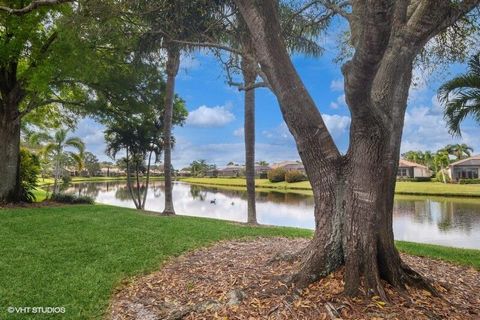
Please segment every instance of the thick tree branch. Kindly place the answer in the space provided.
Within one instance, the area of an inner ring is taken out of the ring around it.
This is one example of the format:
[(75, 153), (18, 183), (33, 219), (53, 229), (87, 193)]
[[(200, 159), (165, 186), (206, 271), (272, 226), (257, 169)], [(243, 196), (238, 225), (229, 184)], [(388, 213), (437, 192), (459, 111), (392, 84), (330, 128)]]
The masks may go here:
[(12, 15), (16, 15), (20, 16), (28, 13), (31, 12), (40, 7), (57, 5), (60, 4), (69, 2), (73, 2), (75, 0), (35, 0), (37, 1), (33, 1), (28, 5), (24, 7), (19, 9), (11, 8), (4, 6), (0, 6), (0, 10)]
[(230, 86), (234, 86), (237, 87), (239, 91), (246, 91), (258, 88), (263, 88), (268, 87), (268, 84), (263, 81), (261, 82), (257, 82), (251, 85), (246, 86), (244, 83), (241, 83), (229, 81), (228, 83)]
[[(284, 118), (296, 141), (299, 153), (305, 164), (310, 178), (315, 178), (317, 172), (310, 170), (308, 162), (314, 158), (318, 161), (333, 162), (339, 159), (340, 154), (313, 100), (305, 88), (291, 61), (283, 39), (279, 20), (277, 3), (273, 0), (266, 0), (255, 2), (244, 0), (234, 0), (248, 27), (255, 49), (256, 60), (260, 63), (261, 69), (276, 95)], [(314, 152), (308, 147), (312, 144), (319, 146), (319, 153)], [(317, 180), (324, 182), (323, 178)]]
[(229, 46), (218, 43), (210, 42), (199, 42), (195, 41), (177, 40), (171, 40), (171, 42), (198, 47), (202, 47), (209, 48), (219, 49), (233, 53), (240, 55), (244, 55), (244, 53), (240, 50), (233, 48)]
[(466, 0), (456, 3), (449, 1), (444, 1), (426, 0), (416, 2), (414, 6), (410, 6), (407, 14), (409, 18), (406, 25), (406, 32), (415, 37), (416, 43), (417, 45), (422, 46), (432, 38), (442, 31), (451, 26), (457, 21), (480, 4), (480, 0)]
[(27, 114), (40, 107), (47, 105), (56, 103), (57, 104), (68, 105), (77, 106), (81, 106), (85, 103), (81, 101), (69, 101), (61, 99), (48, 99), (41, 101), (36, 102), (38, 101), (31, 100), (28, 104), (26, 108), (22, 111), (18, 113), (18, 118), (22, 118), (27, 115)]

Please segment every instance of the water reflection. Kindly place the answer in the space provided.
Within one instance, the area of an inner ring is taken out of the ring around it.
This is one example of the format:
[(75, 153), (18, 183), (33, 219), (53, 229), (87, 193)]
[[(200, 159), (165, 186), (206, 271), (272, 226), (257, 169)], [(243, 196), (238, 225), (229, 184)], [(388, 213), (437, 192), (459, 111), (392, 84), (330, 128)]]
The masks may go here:
[[(480, 249), (480, 199), (460, 199), (402, 196), (395, 199), (394, 212), (394, 231), (396, 239), (417, 242), (440, 244), (450, 246), (474, 248)], [(228, 190), (217, 188), (192, 185), (181, 183), (175, 183), (173, 193), (177, 213), (185, 215), (198, 216), (245, 222), (247, 209), (246, 190)], [(313, 210), (314, 203), (312, 196), (295, 193), (272, 191), (257, 192), (257, 209), (258, 221), (263, 224), (309, 228), (314, 229)], [(71, 186), (66, 192), (95, 197), (96, 202), (134, 208), (126, 184), (121, 182), (105, 182), (103, 183), (82, 183)], [(147, 194), (146, 210), (157, 211), (162, 211), (164, 202), (164, 186), (162, 181), (152, 181)], [(146, 191), (143, 187), (142, 193)]]

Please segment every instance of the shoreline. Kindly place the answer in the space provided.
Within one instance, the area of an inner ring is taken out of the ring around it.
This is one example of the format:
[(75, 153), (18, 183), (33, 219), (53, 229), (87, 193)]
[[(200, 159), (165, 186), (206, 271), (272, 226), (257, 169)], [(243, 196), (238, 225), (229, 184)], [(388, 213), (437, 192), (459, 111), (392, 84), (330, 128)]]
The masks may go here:
[[(397, 182), (395, 193), (397, 195), (431, 196), (457, 198), (480, 198), (480, 185), (471, 185), (445, 184), (437, 182)], [(182, 178), (177, 181), (185, 182), (193, 185), (223, 187), (241, 189), (246, 189), (246, 180), (242, 178)], [(265, 179), (256, 179), (255, 187), (259, 189), (275, 190), (285, 192), (301, 192), (305, 194), (312, 191), (308, 181), (303, 182), (291, 183), (282, 182), (276, 183), (272, 183)]]

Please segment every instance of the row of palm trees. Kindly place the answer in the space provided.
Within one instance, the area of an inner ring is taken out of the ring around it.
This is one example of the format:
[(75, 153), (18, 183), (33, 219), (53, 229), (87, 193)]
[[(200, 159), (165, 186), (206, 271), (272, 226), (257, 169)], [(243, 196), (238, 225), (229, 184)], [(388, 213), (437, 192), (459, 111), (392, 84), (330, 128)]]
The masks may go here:
[(425, 165), (436, 173), (440, 173), (442, 177), (443, 182), (446, 183), (445, 169), (451, 162), (461, 160), (471, 156), (474, 149), (466, 144), (462, 143), (463, 144), (450, 144), (440, 149), (435, 152), (427, 151), (408, 151), (401, 155), (406, 160)]

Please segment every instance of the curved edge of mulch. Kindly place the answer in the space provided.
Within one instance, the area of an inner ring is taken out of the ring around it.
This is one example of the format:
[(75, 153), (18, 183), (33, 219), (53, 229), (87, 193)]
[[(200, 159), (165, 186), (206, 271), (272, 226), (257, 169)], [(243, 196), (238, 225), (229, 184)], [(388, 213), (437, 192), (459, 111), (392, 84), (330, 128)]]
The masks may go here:
[(443, 294), (443, 298), (435, 298), (427, 291), (409, 288), (408, 295), (402, 295), (386, 283), (385, 289), (393, 303), (387, 304), (377, 297), (367, 298), (351, 298), (343, 296), (343, 270), (338, 271), (315, 283), (300, 292), (286, 285), (283, 279), (298, 268), (298, 261), (270, 258), (299, 251), (308, 243), (308, 239), (265, 238), (216, 242), (208, 247), (195, 250), (167, 260), (157, 272), (132, 278), (125, 282), (115, 291), (108, 309), (107, 317), (114, 320), (133, 319), (151, 320), (156, 319), (213, 319), (217, 318), (238, 319), (329, 319), (333, 318), (354, 319), (480, 319), (480, 272), (472, 268), (454, 265), (446, 262), (401, 254), (404, 261), (418, 271), (434, 280), (434, 287)]

